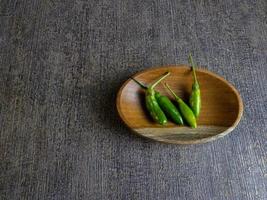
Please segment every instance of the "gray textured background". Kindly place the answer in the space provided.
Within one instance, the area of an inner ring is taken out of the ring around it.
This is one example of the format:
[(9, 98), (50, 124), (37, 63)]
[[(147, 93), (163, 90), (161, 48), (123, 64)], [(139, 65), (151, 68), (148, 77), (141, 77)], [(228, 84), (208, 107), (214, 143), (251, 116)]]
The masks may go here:
[[(267, 73), (267, 0), (224, 1), (200, 0), (193, 1), (141, 0), (83, 0), (30, 0), (0, 0), (0, 170), (0, 200), (27, 199), (69, 199), (112, 200), (145, 199), (228, 200), (267, 200), (267, 194), (267, 97), (266, 77)], [(115, 96), (120, 86), (128, 77), (142, 69), (166, 64), (187, 63), (188, 51), (192, 51), (198, 63), (228, 79), (240, 92), (244, 101), (244, 115), (237, 129), (227, 136), (214, 142), (201, 145), (182, 146), (168, 145), (150, 141), (131, 134), (118, 118), (115, 107)]]

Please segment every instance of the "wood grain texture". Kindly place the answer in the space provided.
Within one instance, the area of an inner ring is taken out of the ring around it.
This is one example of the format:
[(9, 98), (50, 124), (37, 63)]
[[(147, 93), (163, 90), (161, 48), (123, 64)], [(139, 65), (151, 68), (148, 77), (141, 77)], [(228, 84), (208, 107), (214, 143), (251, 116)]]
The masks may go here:
[[(76, 199), (105, 200), (145, 199), (158, 200), (210, 200), (267, 200), (266, 190), (267, 156), (266, 60), (267, 48), (266, 9), (267, 4), (266, 0), (223, 1), (141, 0), (26, 0), (0, 0), (0, 199), (7, 200), (25, 199), (30, 200), (72, 200)], [(234, 85), (241, 94), (244, 104), (244, 116), (232, 134), (211, 143), (185, 146), (163, 144), (149, 141), (131, 134), (117, 115), (115, 103), (116, 93), (123, 82), (137, 72), (153, 66), (159, 66), (186, 62), (190, 50), (199, 65), (223, 77)]]
[[(133, 80), (129, 79), (122, 85), (117, 95), (116, 105), (120, 116), (127, 126), (134, 131), (143, 136), (163, 142), (181, 144), (191, 144), (207, 142), (226, 135), (236, 127), (243, 113), (243, 105), (242, 100), (238, 92), (231, 84), (221, 77), (209, 71), (198, 68), (196, 72), (201, 90), (202, 107), (201, 114), (197, 120), (198, 124), (198, 128), (194, 130), (194, 134), (188, 137), (185, 136), (186, 132), (192, 132), (189, 127), (188, 129), (182, 126), (179, 127), (170, 121), (164, 126), (158, 125), (152, 121), (145, 107), (145, 94), (143, 89), (137, 84)], [(163, 81), (168, 83), (175, 92), (186, 102), (188, 102), (192, 86), (192, 78), (191, 67), (184, 65), (178, 65), (174, 66), (163, 66), (142, 71), (133, 76), (136, 79), (146, 84), (151, 83), (167, 71), (172, 74)], [(155, 88), (158, 91), (163, 95), (168, 96), (173, 99), (163, 86), (163, 83)], [(206, 134), (205, 128), (210, 126), (214, 127), (209, 130), (209, 134)], [(156, 137), (146, 133), (152, 133), (153, 131)], [(170, 127), (177, 127), (174, 129), (167, 129)], [(169, 139), (171, 134), (173, 139)], [(172, 134), (170, 130), (173, 130)]]

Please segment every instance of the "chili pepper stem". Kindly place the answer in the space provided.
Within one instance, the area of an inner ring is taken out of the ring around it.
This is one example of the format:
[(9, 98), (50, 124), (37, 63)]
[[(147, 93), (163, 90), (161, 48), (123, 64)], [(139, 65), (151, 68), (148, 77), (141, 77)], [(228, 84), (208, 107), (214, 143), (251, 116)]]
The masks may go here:
[(196, 67), (194, 62), (193, 61), (192, 55), (190, 52), (189, 57), (189, 62), (192, 66), (193, 72), (194, 82), (197, 83), (198, 83), (196, 76), (195, 67)]
[(174, 97), (178, 100), (180, 100), (180, 99), (169, 86), (167, 83), (164, 83), (164, 84)]
[(152, 89), (165, 78), (171, 73), (169, 72), (164, 73), (158, 80), (157, 80), (152, 84), (150, 84), (152, 85), (148, 87)]
[(131, 79), (137, 83), (141, 88), (145, 89), (149, 88), (148, 87), (134, 78), (131, 77)]

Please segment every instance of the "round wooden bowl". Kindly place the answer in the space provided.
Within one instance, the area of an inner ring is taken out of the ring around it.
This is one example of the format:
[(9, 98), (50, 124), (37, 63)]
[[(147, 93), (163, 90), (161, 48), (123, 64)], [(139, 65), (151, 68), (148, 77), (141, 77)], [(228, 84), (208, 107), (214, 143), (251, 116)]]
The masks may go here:
[[(180, 126), (173, 123), (169, 120), (168, 124), (163, 126), (156, 123), (150, 118), (145, 106), (145, 94), (143, 89), (133, 81), (129, 79), (123, 84), (118, 93), (116, 103), (118, 112), (121, 118), (130, 129), (142, 136), (162, 142), (180, 144), (193, 144), (211, 141), (224, 136), (231, 132), (236, 127), (240, 120), (243, 112), (243, 105), (242, 100), (237, 90), (228, 82), (223, 78), (213, 73), (203, 69), (197, 69), (196, 71), (201, 90), (202, 105), (200, 117), (197, 119), (198, 127), (194, 129), (187, 126)], [(134, 75), (133, 77), (146, 84), (151, 83), (167, 71), (171, 72), (170, 76), (163, 80), (155, 89), (173, 100), (173, 98), (165, 88), (163, 84), (164, 82), (168, 83), (175, 92), (187, 103), (191, 92), (192, 81), (191, 67), (184, 65), (178, 65), (176, 66), (167, 66), (145, 70)], [(173, 103), (177, 106), (176, 102)]]

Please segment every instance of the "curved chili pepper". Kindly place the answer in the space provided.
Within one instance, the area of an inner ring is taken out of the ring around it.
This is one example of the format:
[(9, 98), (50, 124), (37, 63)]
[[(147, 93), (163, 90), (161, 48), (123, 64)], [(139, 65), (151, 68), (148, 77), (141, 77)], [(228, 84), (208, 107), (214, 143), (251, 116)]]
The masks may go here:
[(191, 54), (190, 52), (189, 57), (189, 61), (192, 66), (193, 73), (193, 77), (194, 81), (192, 85), (192, 90), (189, 101), (190, 106), (196, 117), (197, 118), (199, 116), (201, 108), (201, 96), (200, 87), (198, 81), (196, 77), (195, 67), (196, 67)]
[(167, 72), (164, 74), (157, 80), (152, 84), (147, 87), (141, 84), (139, 84), (142, 88), (146, 89), (145, 98), (146, 103), (146, 107), (149, 112), (150, 116), (152, 117), (154, 121), (159, 123), (159, 124), (163, 125), (167, 123), (167, 119), (166, 116), (160, 107), (156, 99), (155, 94), (156, 93), (154, 89), (154, 87), (170, 74), (171, 73)]
[(190, 108), (181, 98), (177, 96), (169, 86), (166, 82), (165, 84), (167, 88), (172, 94), (177, 102), (180, 110), (183, 117), (186, 121), (192, 128), (196, 128), (197, 126), (196, 120), (195, 116), (193, 112)]
[[(164, 96), (159, 93), (160, 92), (155, 91), (155, 96), (158, 103), (160, 107), (168, 117), (170, 117), (176, 124), (183, 125), (183, 121), (182, 117), (179, 112), (178, 110), (173, 104), (167, 96)], [(145, 89), (149, 88), (143, 84), (135, 79), (134, 78), (130, 78), (133, 80), (144, 89)]]

